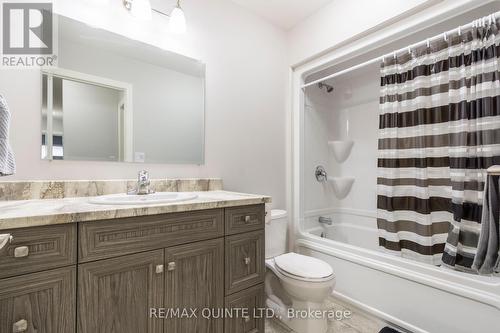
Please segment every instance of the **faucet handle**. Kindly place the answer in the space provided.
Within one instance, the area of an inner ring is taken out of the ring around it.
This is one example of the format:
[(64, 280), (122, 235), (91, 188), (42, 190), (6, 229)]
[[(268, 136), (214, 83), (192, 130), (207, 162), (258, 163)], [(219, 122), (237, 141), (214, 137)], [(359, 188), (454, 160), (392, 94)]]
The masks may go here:
[(138, 181), (143, 182), (149, 181), (149, 175), (148, 171), (144, 170), (140, 170), (142, 171), (139, 171), (138, 176)]

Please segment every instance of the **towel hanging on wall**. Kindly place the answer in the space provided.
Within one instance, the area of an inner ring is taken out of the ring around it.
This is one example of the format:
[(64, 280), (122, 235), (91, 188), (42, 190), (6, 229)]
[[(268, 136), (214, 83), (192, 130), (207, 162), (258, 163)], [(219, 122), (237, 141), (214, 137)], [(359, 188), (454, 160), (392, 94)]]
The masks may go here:
[(10, 112), (6, 101), (4, 97), (0, 94), (0, 176), (4, 176), (13, 175), (16, 167), (13, 153), (8, 140), (9, 136)]

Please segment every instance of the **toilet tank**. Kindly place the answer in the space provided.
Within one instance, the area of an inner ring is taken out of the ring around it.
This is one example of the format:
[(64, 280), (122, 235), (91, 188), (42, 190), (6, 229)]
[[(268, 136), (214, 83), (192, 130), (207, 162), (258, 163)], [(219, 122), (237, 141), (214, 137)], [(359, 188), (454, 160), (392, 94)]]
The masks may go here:
[(279, 255), (283, 254), (287, 252), (287, 237), (288, 223), (287, 212), (284, 210), (274, 209), (270, 211), (270, 218), (267, 219), (265, 227), (265, 255), (266, 259), (275, 257)]

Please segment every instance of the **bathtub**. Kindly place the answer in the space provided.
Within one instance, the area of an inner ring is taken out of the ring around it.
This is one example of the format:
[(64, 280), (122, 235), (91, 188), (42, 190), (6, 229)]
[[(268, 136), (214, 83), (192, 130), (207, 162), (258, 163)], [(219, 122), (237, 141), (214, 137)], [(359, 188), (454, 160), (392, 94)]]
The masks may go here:
[(371, 212), (345, 210), (320, 215), (331, 217), (334, 222), (332, 226), (319, 226), (318, 215), (309, 215), (299, 224), (305, 227), (298, 233), (295, 245), (297, 252), (313, 256), (326, 261), (333, 267), (337, 281), (334, 296), (402, 328), (411, 332), (446, 333), (500, 333), (500, 276), (480, 276), (458, 272), (448, 269), (420, 263), (385, 253), (378, 246), (378, 237), (375, 214)]

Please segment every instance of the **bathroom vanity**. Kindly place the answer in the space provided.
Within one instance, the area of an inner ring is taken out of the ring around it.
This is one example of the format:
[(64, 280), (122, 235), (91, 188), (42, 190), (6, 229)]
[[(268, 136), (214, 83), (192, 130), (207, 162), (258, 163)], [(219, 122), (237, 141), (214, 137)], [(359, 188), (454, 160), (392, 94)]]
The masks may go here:
[[(270, 198), (220, 191), (200, 192), (198, 199), (179, 203), (139, 207), (135, 206), (111, 207), (92, 205), (87, 198), (73, 198), (0, 202), (0, 234), (12, 234), (12, 240), (0, 254), (0, 333), (14, 332), (81, 333), (196, 332), (264, 332), (264, 319), (254, 316), (254, 308), (264, 306), (264, 246), (265, 204)], [(224, 308), (248, 308), (249, 312), (230, 318), (220, 318)], [(184, 308), (189, 315), (196, 311), (197, 318), (180, 318)], [(179, 318), (169, 318), (172, 314), (168, 309), (180, 308)], [(48, 212), (53, 204), (53, 216)]]

